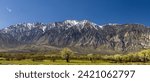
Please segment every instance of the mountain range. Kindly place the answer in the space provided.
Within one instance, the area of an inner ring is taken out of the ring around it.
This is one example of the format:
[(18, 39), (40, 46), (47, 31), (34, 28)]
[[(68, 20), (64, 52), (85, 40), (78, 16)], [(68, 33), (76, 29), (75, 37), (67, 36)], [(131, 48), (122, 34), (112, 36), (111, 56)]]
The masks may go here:
[(42, 51), (57, 50), (61, 50), (61, 49), (66, 47), (70, 48), (75, 51), (81, 53), (111, 53), (130, 52), (137, 51), (142, 49), (146, 49), (150, 48), (150, 28), (141, 24), (111, 24), (99, 25), (94, 23), (87, 20), (77, 21), (79, 20), (66, 20), (66, 21), (50, 23), (46, 24), (42, 23), (23, 23), (9, 26), (9, 27), (1, 29), (0, 32), (0, 52), (7, 51), (28, 51)]

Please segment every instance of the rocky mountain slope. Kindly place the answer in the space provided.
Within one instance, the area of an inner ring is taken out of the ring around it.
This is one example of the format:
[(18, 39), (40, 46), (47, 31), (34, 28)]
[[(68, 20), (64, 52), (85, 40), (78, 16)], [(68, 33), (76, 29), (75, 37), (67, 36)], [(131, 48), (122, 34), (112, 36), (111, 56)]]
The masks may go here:
[(56, 22), (47, 24), (39, 23), (32, 23), (16, 24), (0, 30), (0, 49), (6, 50), (6, 49), (27, 50), (43, 50), (60, 49), (66, 47), (68, 47), (78, 52), (89, 52), (87, 53), (94, 52), (98, 52), (96, 53), (103, 52), (125, 52), (136, 51), (142, 49), (150, 48), (150, 28), (147, 27), (143, 25), (137, 24), (114, 24), (102, 25), (102, 26), (91, 22), (87, 20), (78, 21), (76, 20), (65, 20), (67, 21), (60, 22)]

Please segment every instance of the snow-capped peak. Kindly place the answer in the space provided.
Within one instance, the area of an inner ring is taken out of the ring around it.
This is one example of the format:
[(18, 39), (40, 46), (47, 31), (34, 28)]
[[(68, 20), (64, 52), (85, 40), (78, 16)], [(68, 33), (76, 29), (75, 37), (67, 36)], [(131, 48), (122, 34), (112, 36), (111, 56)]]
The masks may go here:
[(6, 33), (9, 31), (10, 31), (7, 27), (3, 29), (3, 32)]
[(88, 24), (92, 26), (89, 27), (94, 28), (97, 30), (98, 30), (99, 25), (96, 24), (87, 20), (83, 20), (79, 21), (75, 20), (67, 20), (63, 22), (63, 23), (69, 27), (76, 26), (79, 28), (77, 29), (82, 29), (87, 26), (84, 26)]
[(43, 31), (44, 32), (51, 29), (56, 27), (57, 28), (61, 28), (61, 27), (66, 29), (71, 28), (71, 27), (76, 28), (80, 30), (85, 28), (86, 29), (90, 28), (94, 29), (93, 28), (97, 30), (102, 29), (103, 29), (104, 26), (109, 25), (119, 25), (115, 23), (114, 24), (110, 23), (105, 25), (99, 25), (95, 23), (91, 22), (87, 20), (79, 20), (81, 21), (75, 20), (67, 20), (63, 22), (57, 22), (48, 24), (38, 23), (21, 23), (14, 25), (11, 26), (7, 28), (3, 29), (3, 32), (8, 33), (6, 32), (13, 31), (18, 31), (22, 32), (36, 29), (40, 30), (39, 29)]
[(64, 21), (65, 24), (69, 24), (70, 26), (81, 25), (86, 25), (84, 24), (89, 23), (94, 26), (98, 25), (94, 23), (87, 20), (83, 20), (79, 21), (75, 20), (68, 20)]
[(81, 20), (83, 21), (79, 21), (84, 24), (90, 22), (87, 20)]
[(67, 20), (63, 23), (69, 24), (68, 23), (72, 25), (76, 25), (80, 22), (79, 21), (73, 20)]
[(103, 26), (101, 25), (97, 25), (101, 28), (103, 28)]
[(45, 26), (42, 27), (43, 32), (45, 32), (45, 31), (47, 27)]
[(116, 23), (108, 23), (108, 25), (119, 25)]
[(27, 27), (31, 30), (34, 25), (35, 24), (29, 23), (27, 23), (26, 26)]

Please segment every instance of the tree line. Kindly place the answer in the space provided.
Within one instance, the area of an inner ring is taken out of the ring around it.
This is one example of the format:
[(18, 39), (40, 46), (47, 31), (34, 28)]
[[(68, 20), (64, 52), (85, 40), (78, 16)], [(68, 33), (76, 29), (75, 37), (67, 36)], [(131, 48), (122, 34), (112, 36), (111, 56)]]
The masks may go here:
[(5, 60), (9, 61), (16, 60), (21, 61), (19, 60), (31, 59), (32, 61), (36, 61), (51, 60), (53, 62), (57, 61), (58, 60), (64, 60), (68, 63), (72, 61), (70, 60), (88, 60), (92, 62), (90, 63), (93, 63), (97, 61), (98, 60), (102, 60), (111, 62), (115, 63), (119, 63), (136, 62), (143, 62), (145, 63), (150, 61), (150, 49), (146, 50), (143, 50), (139, 52), (134, 53), (122, 54), (108, 55), (92, 54), (93, 53), (89, 54), (79, 55), (75, 53), (70, 49), (69, 48), (65, 48), (60, 51), (45, 53), (0, 53), (0, 56), (1, 60)]

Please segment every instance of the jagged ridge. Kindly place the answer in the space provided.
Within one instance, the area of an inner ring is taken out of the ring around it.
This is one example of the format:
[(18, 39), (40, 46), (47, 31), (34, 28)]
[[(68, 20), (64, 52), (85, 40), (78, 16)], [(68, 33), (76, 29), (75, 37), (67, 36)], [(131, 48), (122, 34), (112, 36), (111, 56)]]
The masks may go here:
[[(150, 29), (143, 25), (137, 24), (117, 24), (99, 25), (91, 22), (87, 20), (80, 21), (74, 20), (67, 20), (65, 21), (46, 24), (40, 23), (28, 23), (12, 25), (12, 26), (5, 28), (0, 31), (0, 48), (14, 48), (24, 46), (22, 49), (31, 47), (36, 48), (31, 45), (35, 45), (37, 49), (41, 49), (42, 48), (48, 50), (54, 48), (58, 48), (69, 47), (79, 52), (99, 52), (106, 51), (106, 52), (110, 51), (121, 52), (125, 52), (134, 51), (147, 48), (150, 48)], [(50, 47), (43, 48), (43, 46), (48, 46)]]

